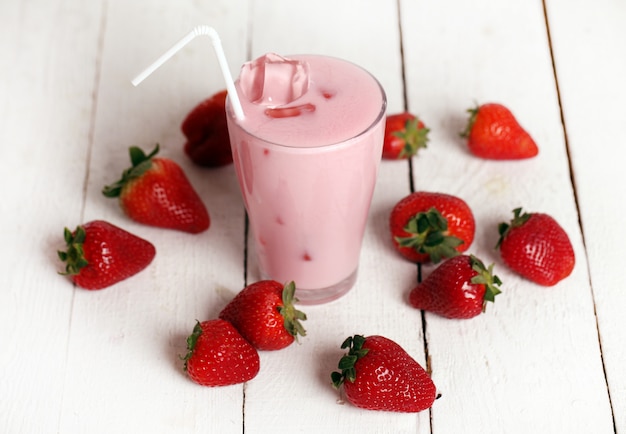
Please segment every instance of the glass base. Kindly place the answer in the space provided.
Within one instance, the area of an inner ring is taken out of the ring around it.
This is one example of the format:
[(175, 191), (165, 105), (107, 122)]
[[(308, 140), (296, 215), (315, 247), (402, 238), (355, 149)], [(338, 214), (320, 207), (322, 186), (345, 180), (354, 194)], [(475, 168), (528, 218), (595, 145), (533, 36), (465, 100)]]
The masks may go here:
[(296, 297), (298, 300), (298, 304), (307, 305), (311, 305), (327, 303), (337, 299), (349, 292), (356, 282), (357, 278), (358, 270), (356, 270), (346, 278), (338, 283), (325, 288), (309, 289), (298, 287), (296, 281)]
[[(349, 292), (356, 282), (358, 273), (358, 268), (346, 278), (339, 282), (328, 287), (311, 289), (298, 287), (298, 283), (296, 281), (296, 293), (295, 295), (298, 300), (298, 304), (305, 305), (313, 305), (327, 303), (337, 299)], [(261, 272), (263, 279), (270, 279), (272, 278)]]

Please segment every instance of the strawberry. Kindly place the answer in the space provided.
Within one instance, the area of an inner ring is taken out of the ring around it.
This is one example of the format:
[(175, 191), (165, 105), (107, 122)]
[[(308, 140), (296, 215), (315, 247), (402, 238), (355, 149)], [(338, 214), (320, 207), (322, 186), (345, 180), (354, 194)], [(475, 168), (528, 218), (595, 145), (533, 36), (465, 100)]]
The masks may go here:
[(118, 197), (121, 207), (127, 216), (138, 222), (153, 226), (179, 230), (191, 233), (199, 233), (208, 229), (210, 224), (210, 218), (205, 206), (189, 181), (181, 167), (171, 159), (155, 157), (159, 149), (158, 143), (155, 148), (148, 156), (138, 147), (130, 147), (130, 155), (132, 167), (124, 171), (120, 180), (104, 188), (102, 192), (108, 198)]
[(474, 317), (485, 311), (487, 302), (493, 302), (497, 294), (501, 293), (499, 286), (501, 282), (497, 275), (493, 275), (493, 264), (486, 269), (483, 262), (473, 255), (459, 255), (445, 261), (434, 270), (425, 280), (420, 283), (410, 292), (409, 301), (413, 307), (432, 312), (447, 318), (465, 319)]
[(293, 282), (284, 285), (272, 280), (265, 280), (248, 285), (232, 299), (220, 313), (219, 317), (232, 323), (239, 332), (258, 350), (276, 350), (284, 348), (291, 344), (299, 335), (305, 336), (306, 332), (299, 320), (306, 320), (306, 315), (294, 307), (296, 286)]
[(427, 146), (429, 129), (425, 127), (424, 123), (411, 113), (403, 112), (387, 116), (386, 123), (383, 147), (383, 158), (388, 159), (406, 159), (410, 158), (418, 152), (419, 148), (424, 148)]
[(334, 386), (338, 389), (342, 384), (348, 401), (358, 407), (370, 410), (380, 410), (398, 412), (418, 412), (431, 407), (436, 397), (436, 388), (428, 373), (399, 345), (395, 342), (382, 336), (367, 336), (356, 335), (346, 339), (341, 346), (342, 350), (348, 348), (348, 353), (341, 358), (338, 367), (342, 372), (332, 372), (331, 377)]
[(130, 277), (146, 268), (152, 261), (156, 253), (155, 247), (149, 242), (105, 221), (95, 220), (79, 226), (72, 232), (66, 227), (63, 234), (67, 245), (67, 250), (58, 252), (59, 258), (66, 263), (65, 275), (69, 275), (75, 284), (85, 289), (94, 290), (105, 288)]
[(544, 213), (522, 213), (521, 207), (513, 210), (514, 218), (508, 223), (502, 223), (498, 226), (500, 237), (496, 246), (500, 251), (503, 262), (510, 268), (522, 276), (536, 283), (546, 286), (552, 286), (571, 274), (575, 265), (575, 256), (573, 248), (567, 234), (554, 218)]
[(530, 135), (523, 129), (509, 109), (498, 103), (487, 103), (468, 110), (470, 117), (465, 131), (461, 133), (462, 137), (466, 138), (470, 152), (479, 157), (487, 159), (505, 160), (531, 158), (538, 154), (538, 147)]
[(220, 319), (215, 319), (202, 322), (197, 322), (191, 334), (187, 339), (187, 353), (184, 359), (184, 369), (188, 374), (192, 381), (205, 386), (223, 386), (241, 383), (251, 380), (258, 374), (260, 367), (260, 360), (259, 355), (255, 348), (241, 336), (234, 326), (227, 321)]
[(473, 214), (469, 207), (462, 199), (448, 194), (427, 192), (420, 191), (412, 193), (398, 202), (394, 207), (390, 215), (390, 227), (393, 243), (398, 252), (411, 261), (419, 263), (424, 263), (430, 261), (437, 264), (441, 259), (454, 256), (468, 249), (473, 242), (475, 231), (475, 222)]
[(184, 146), (184, 151), (195, 164), (206, 167), (216, 167), (228, 165), (233, 162), (230, 144), (225, 107), (225, 102), (227, 94), (227, 90), (222, 90), (201, 102), (189, 112), (181, 125), (181, 130), (187, 140)]

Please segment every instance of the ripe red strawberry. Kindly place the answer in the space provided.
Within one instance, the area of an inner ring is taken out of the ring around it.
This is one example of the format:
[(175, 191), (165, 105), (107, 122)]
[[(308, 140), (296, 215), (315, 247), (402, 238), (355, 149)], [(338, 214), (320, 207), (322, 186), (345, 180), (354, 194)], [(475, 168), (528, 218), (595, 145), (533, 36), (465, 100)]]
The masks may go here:
[(291, 344), (300, 335), (304, 337), (306, 333), (300, 321), (306, 319), (306, 315), (295, 308), (294, 303), (298, 300), (294, 297), (296, 288), (294, 282), (284, 285), (272, 280), (264, 280), (249, 285), (239, 292), (221, 312), (219, 317), (232, 323), (242, 336), (250, 342), (257, 350), (276, 350), (284, 348)]
[(155, 247), (149, 242), (105, 221), (96, 220), (77, 227), (73, 233), (66, 227), (64, 231), (64, 236), (67, 246), (67, 250), (58, 252), (59, 257), (66, 265), (65, 274), (71, 276), (72, 281), (77, 285), (85, 289), (94, 290), (105, 288), (130, 277), (141, 271), (150, 264), (156, 253)]
[(571, 274), (575, 265), (575, 254), (567, 233), (563, 229), (551, 216), (543, 213), (522, 213), (521, 207), (513, 210), (514, 216), (510, 223), (500, 223), (499, 228), (500, 238), (496, 247), (499, 248), (502, 259), (507, 266), (524, 277), (532, 281), (545, 286), (552, 286)]
[(468, 249), (473, 242), (475, 231), (475, 222), (473, 214), (468, 205), (462, 199), (448, 194), (427, 192), (415, 192), (400, 200), (394, 207), (390, 215), (390, 228), (394, 245), (397, 251), (413, 262), (424, 263), (430, 261), (437, 263), (443, 258), (451, 257)]
[(485, 311), (487, 301), (493, 302), (497, 294), (501, 293), (499, 286), (501, 282), (498, 276), (493, 275), (493, 264), (486, 269), (482, 261), (472, 255), (460, 255), (447, 260), (437, 267), (425, 280), (420, 283), (410, 292), (409, 301), (413, 307), (432, 312), (447, 318), (465, 319), (474, 317)]
[(388, 159), (406, 159), (410, 158), (418, 152), (419, 148), (424, 148), (427, 146), (429, 129), (425, 127), (424, 123), (413, 114), (407, 112), (403, 112), (387, 116), (383, 148), (383, 158)]
[(260, 359), (258, 353), (254, 347), (242, 337), (232, 324), (222, 319), (215, 319), (196, 323), (192, 333), (187, 339), (187, 354), (184, 358), (184, 367), (192, 381), (205, 386), (223, 386), (241, 383), (251, 380), (258, 374), (260, 367)]
[(187, 140), (184, 146), (184, 151), (195, 164), (206, 167), (217, 167), (231, 164), (233, 160), (230, 145), (225, 108), (225, 102), (227, 94), (227, 90), (222, 90), (203, 101), (190, 111), (181, 125), (181, 129)]
[(370, 410), (378, 410), (400, 412), (418, 412), (431, 407), (436, 397), (436, 388), (429, 375), (406, 351), (395, 342), (382, 336), (373, 336), (365, 337), (356, 335), (346, 339), (341, 346), (342, 349), (349, 349), (348, 353), (342, 357), (338, 365), (341, 372), (332, 372), (331, 378), (335, 387), (343, 386), (347, 400), (358, 407)]
[(509, 109), (498, 103), (487, 103), (468, 110), (470, 117), (466, 129), (460, 136), (467, 138), (469, 150), (476, 156), (487, 159), (505, 160), (531, 158), (538, 154), (538, 147), (530, 135), (523, 129)]
[(132, 167), (124, 171), (120, 180), (104, 188), (103, 193), (107, 198), (119, 197), (120, 206), (131, 219), (141, 223), (153, 226), (184, 231), (191, 233), (199, 233), (208, 229), (210, 224), (210, 217), (204, 204), (194, 189), (180, 166), (171, 159), (155, 157), (159, 149), (158, 143), (156, 147), (148, 156), (138, 147), (130, 147), (130, 155)]

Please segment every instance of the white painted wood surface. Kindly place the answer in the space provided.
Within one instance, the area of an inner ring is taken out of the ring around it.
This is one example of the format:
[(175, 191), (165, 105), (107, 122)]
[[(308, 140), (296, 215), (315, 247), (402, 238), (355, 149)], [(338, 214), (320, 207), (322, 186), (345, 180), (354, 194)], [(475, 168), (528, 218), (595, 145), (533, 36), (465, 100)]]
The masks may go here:
[[(0, 279), (0, 432), (13, 433), (288, 433), (626, 433), (626, 323), (621, 258), (626, 254), (622, 224), (624, 184), (620, 171), (625, 162), (620, 142), (626, 92), (626, 6), (618, 0), (495, 1), (316, 1), (289, 0), (149, 1), (9, 0), (0, 3), (0, 167), (3, 174)], [(431, 127), (431, 143), (412, 163), (383, 161), (367, 229), (358, 284), (346, 297), (327, 305), (308, 307), (307, 338), (280, 352), (262, 353), (260, 374), (245, 385), (204, 389), (185, 378), (179, 358), (195, 320), (212, 318), (245, 283), (258, 279), (252, 258), (245, 262), (245, 216), (232, 166), (212, 171), (193, 166), (182, 152), (181, 120), (196, 103), (224, 86), (207, 40), (197, 40), (136, 89), (129, 79), (196, 24), (211, 24), (218, 29), (234, 74), (245, 60), (272, 50), (281, 54), (310, 52), (340, 56), (361, 64), (379, 78), (387, 92), (390, 113), (409, 108)], [(412, 190), (446, 191), (464, 198), (474, 211), (479, 228), (471, 251), (493, 263), (504, 284), (502, 293), (484, 316), (464, 321), (447, 320), (409, 308), (404, 298), (418, 279), (418, 267), (399, 259), (390, 246), (386, 217), (394, 204)], [(362, 411), (344, 403), (328, 381), (342, 352), (338, 347), (346, 336), (356, 333), (381, 334), (397, 341), (422, 364), (429, 366), (441, 396), (430, 410), (414, 415)], [(166, 155), (180, 162), (206, 203), (213, 221), (209, 231), (196, 236), (131, 223), (99, 190), (126, 166), (128, 146), (152, 147), (158, 141)], [(77, 289), (58, 273), (56, 250), (62, 247), (62, 229), (96, 218), (106, 219), (153, 241), (158, 257), (146, 271), (107, 290), (93, 292)], [(498, 223), (508, 219), (516, 206), (552, 214), (570, 234), (578, 260), (572, 276), (553, 288), (542, 288), (520, 278), (502, 266), (494, 249)], [(457, 135), (473, 102), (499, 101), (508, 105), (540, 145), (539, 157), (522, 162), (490, 162), (471, 157)]]

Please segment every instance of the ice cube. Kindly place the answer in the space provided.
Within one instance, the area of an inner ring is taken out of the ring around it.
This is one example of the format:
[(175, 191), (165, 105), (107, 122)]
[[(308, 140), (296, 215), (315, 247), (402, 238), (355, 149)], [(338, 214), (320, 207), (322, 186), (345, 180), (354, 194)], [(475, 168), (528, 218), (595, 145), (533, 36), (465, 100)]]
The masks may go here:
[(271, 107), (266, 109), (265, 112), (266, 115), (272, 118), (279, 118), (294, 117), (299, 116), (305, 113), (313, 113), (316, 109), (315, 105), (308, 103), (296, 106), (283, 107), (271, 108)]
[(285, 58), (274, 53), (269, 53), (250, 62), (244, 63), (239, 76), (240, 86), (243, 94), (250, 102), (270, 107), (275, 107), (291, 103), (307, 92), (309, 85), (308, 65), (306, 62)]

